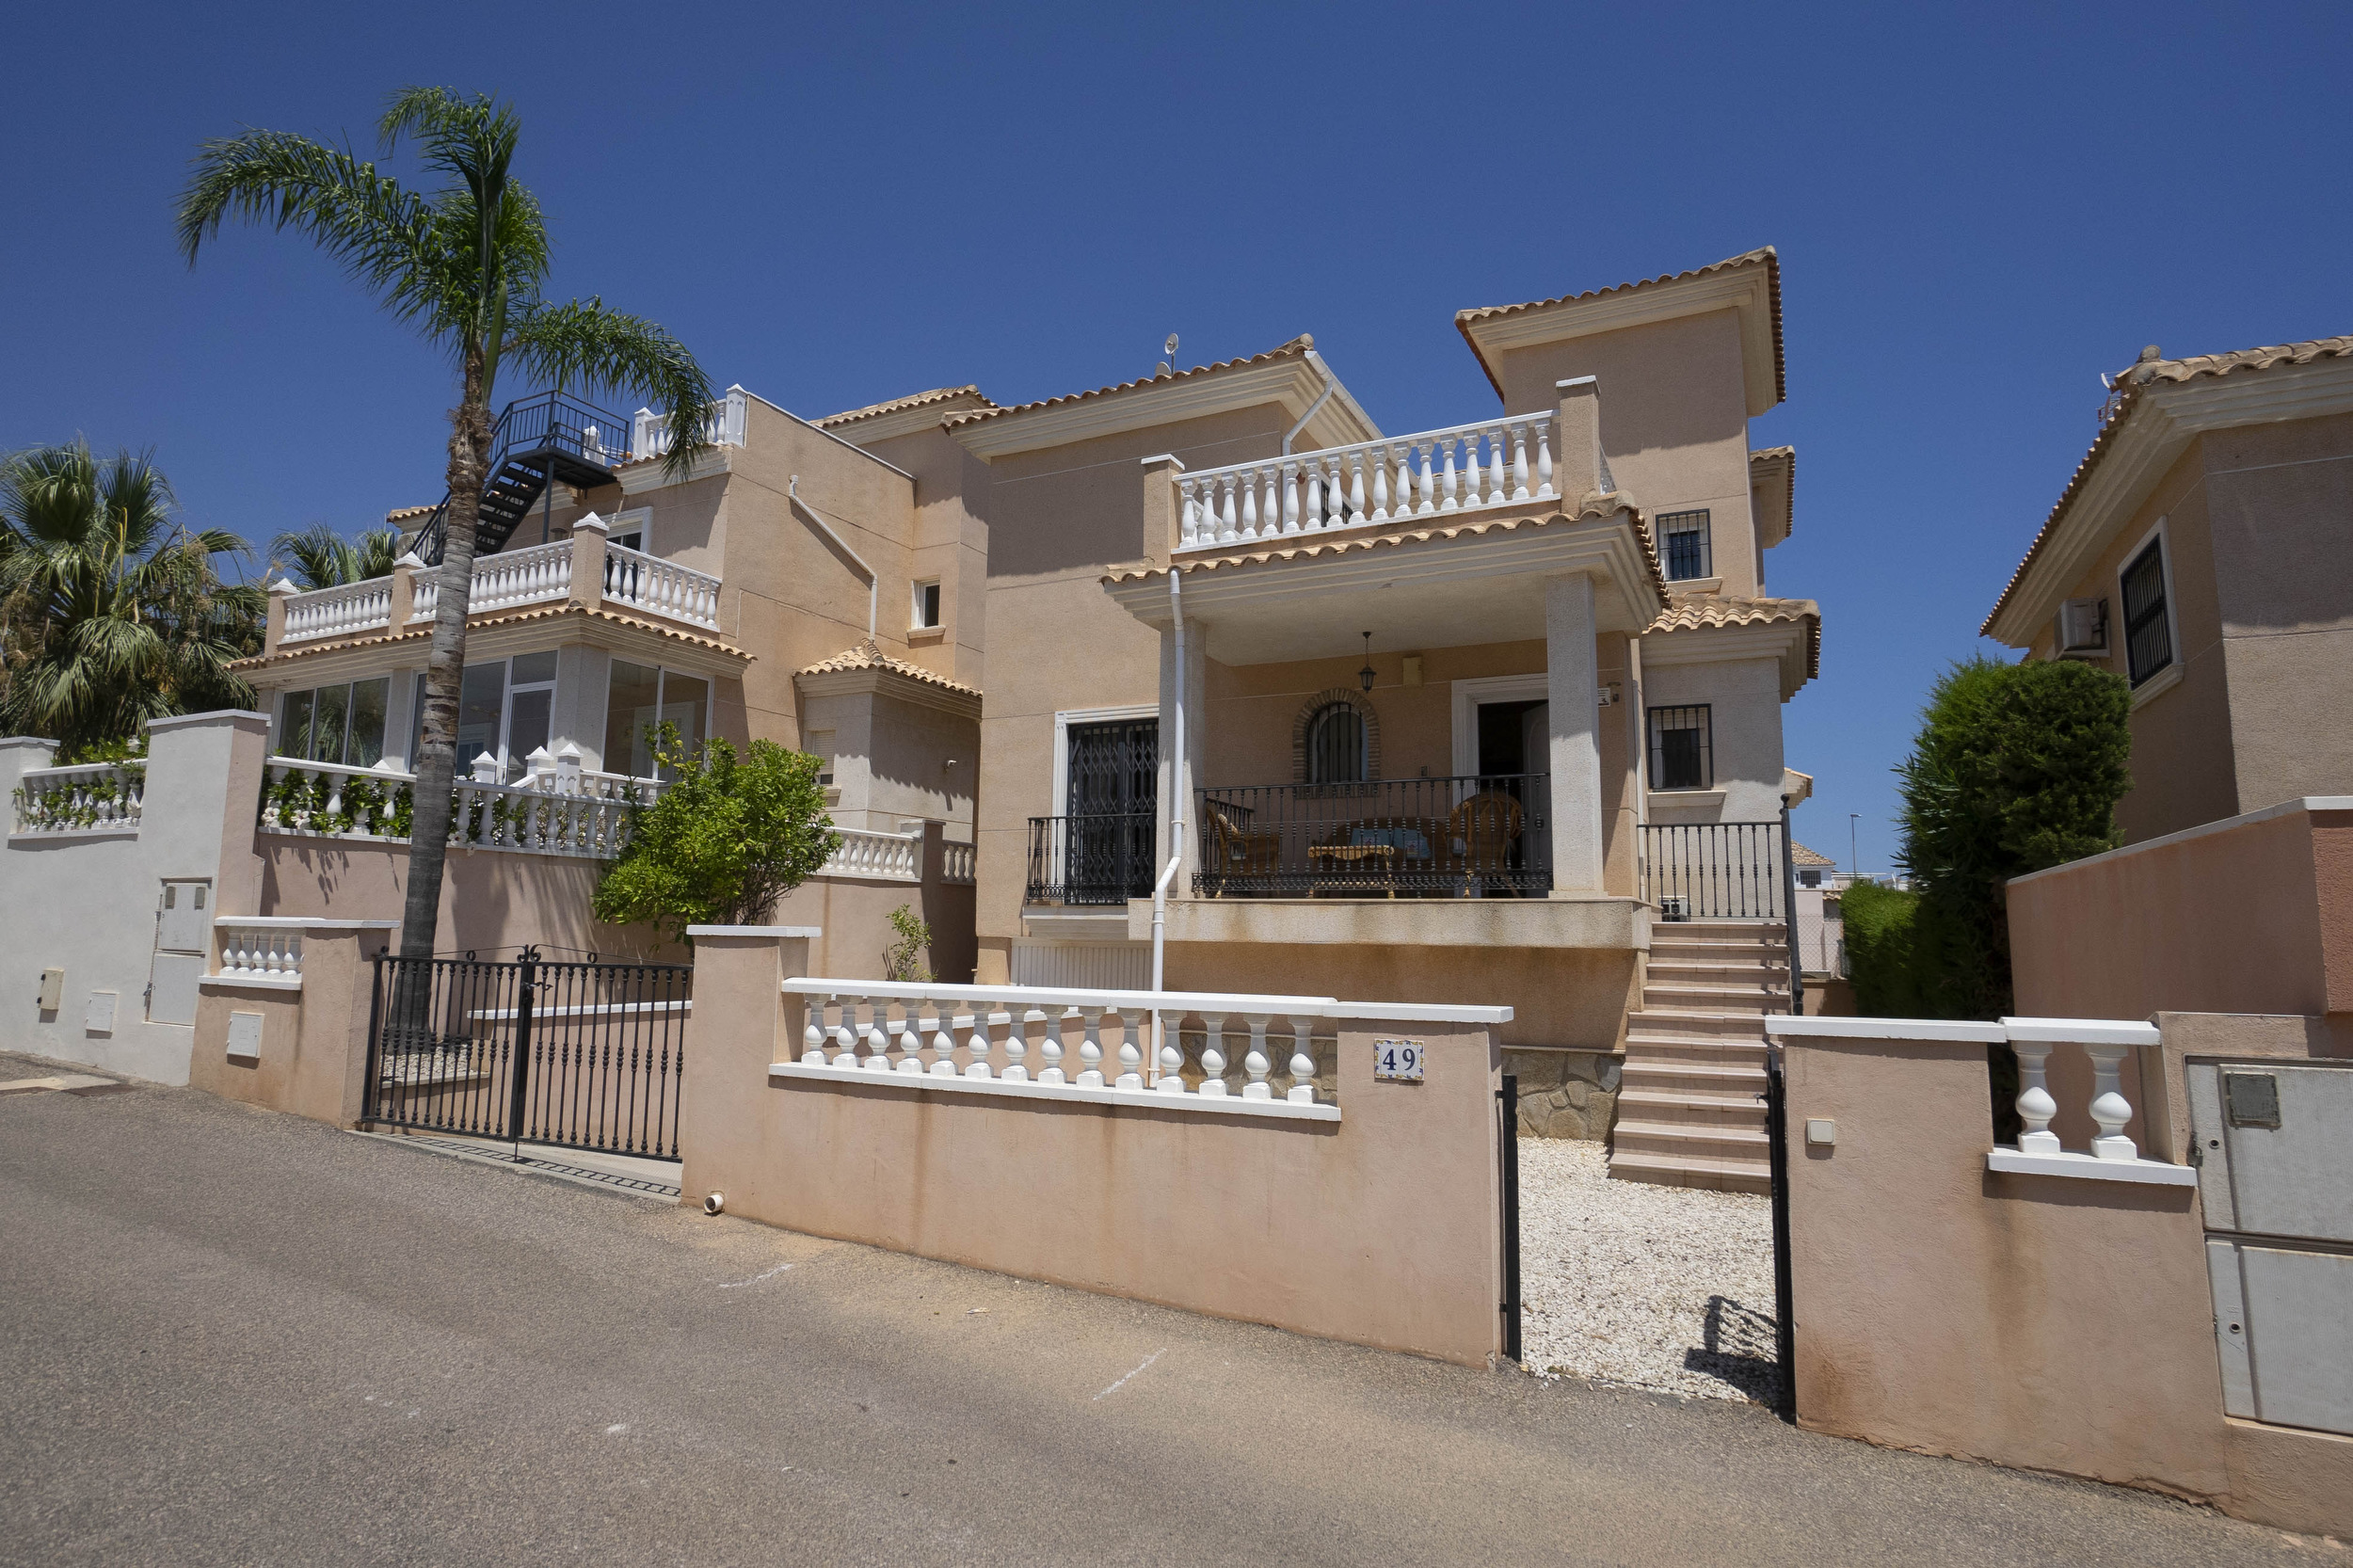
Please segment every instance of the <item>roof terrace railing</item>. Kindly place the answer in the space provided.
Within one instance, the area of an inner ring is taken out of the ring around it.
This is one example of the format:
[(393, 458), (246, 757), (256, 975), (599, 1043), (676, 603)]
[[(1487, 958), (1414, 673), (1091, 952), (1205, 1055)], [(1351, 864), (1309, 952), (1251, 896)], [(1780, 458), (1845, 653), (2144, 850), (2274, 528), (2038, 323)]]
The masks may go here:
[(1371, 523), (1420, 520), (1505, 504), (1557, 500), (1549, 412), (1539, 412), (1250, 462), (1180, 475), (1180, 550), (1209, 549), (1317, 534)]

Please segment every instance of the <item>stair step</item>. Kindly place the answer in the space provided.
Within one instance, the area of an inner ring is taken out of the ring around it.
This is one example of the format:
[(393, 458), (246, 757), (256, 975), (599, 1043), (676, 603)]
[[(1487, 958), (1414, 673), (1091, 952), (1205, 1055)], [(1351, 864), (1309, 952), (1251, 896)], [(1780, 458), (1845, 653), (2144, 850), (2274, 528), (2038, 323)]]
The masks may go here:
[(1724, 1038), (1763, 1042), (1763, 1014), (1753, 1013), (1746, 1015), (1683, 1008), (1657, 1009), (1646, 1008), (1627, 1014), (1628, 1033), (1661, 1034), (1689, 1037)]
[(1655, 981), (1671, 981), (1677, 984), (1777, 985), (1785, 972), (1780, 965), (1740, 961), (1715, 956), (1698, 958), (1660, 957), (1654, 952), (1646, 966), (1646, 974)]
[(1770, 1192), (1770, 1166), (1765, 1160), (1727, 1160), (1655, 1154), (1644, 1151), (1627, 1151), (1611, 1155), (1609, 1174), (1612, 1178), (1641, 1181), (1653, 1184), (1765, 1194)]
[(1664, 1124), (1705, 1129), (1729, 1127), (1764, 1130), (1765, 1106), (1757, 1093), (1744, 1095), (1697, 1092), (1680, 1088), (1625, 1088), (1621, 1090), (1616, 1105), (1620, 1127), (1630, 1125), (1623, 1118), (1637, 1117), (1636, 1125)]
[(1644, 985), (1642, 1013), (1685, 1011), (1749, 1016), (1787, 1012), (1787, 996), (1757, 985), (1700, 985), (1681, 984), (1654, 984)]
[(1676, 940), (1659, 937), (1655, 934), (1649, 950), (1653, 960), (1684, 961), (1781, 967), (1785, 960), (1785, 948), (1780, 945), (1750, 942), (1726, 942), (1717, 943)]
[(1623, 1082), (1705, 1089), (1710, 1092), (1762, 1094), (1767, 1080), (1759, 1058), (1758, 1064), (1689, 1060), (1657, 1060), (1627, 1056), (1621, 1068)]

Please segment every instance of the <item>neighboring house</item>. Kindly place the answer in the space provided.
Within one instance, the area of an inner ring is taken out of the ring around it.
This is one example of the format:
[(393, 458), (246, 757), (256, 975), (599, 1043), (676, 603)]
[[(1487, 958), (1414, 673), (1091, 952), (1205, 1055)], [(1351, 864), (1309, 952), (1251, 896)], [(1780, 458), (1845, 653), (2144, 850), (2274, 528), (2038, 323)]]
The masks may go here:
[(1982, 629), (1984, 633), (2036, 659), (2085, 659), (2132, 681), (2132, 788), (2116, 813), (2128, 845), (2301, 797), (2353, 791), (2353, 336), (2169, 360), (2153, 346), (2119, 378), (2097, 437)]
[[(1782, 807), (1806, 785), (1784, 761), (1780, 708), (1817, 669), (1820, 616), (1812, 601), (1766, 597), (1765, 552), (1789, 535), (1794, 454), (1751, 451), (1746, 424), (1783, 397), (1777, 257), (1767, 249), (1680, 276), (1459, 315), (1457, 325), (1502, 400), (1499, 413), (1409, 437), (1385, 437), (1303, 337), (1257, 356), (1018, 407), (998, 408), (970, 388), (924, 394), (820, 422), (893, 463), (961, 487), (987, 525), (987, 674), (978, 812), (980, 981), (1139, 986), (1151, 983), (1154, 880), (1172, 856), (1163, 979), (1169, 987), (1510, 1004), (1525, 1113), (1544, 1130), (1605, 1133), (1615, 1095), (1620, 1165), (1670, 1180), (1762, 1179), (1760, 1011), (1786, 1005)], [(1651, 921), (1663, 905), (1699, 918), (1661, 942)]]
[(2008, 889), (2014, 985), (2021, 1013), (2130, 1018), (2170, 1011), (2288, 1015), (2353, 1049), (2353, 972), (2341, 951), (2353, 897), (2353, 337), (2168, 360), (2153, 345), (2117, 379), (2097, 437), (1985, 624), (1984, 632), (2038, 659), (2085, 659), (2131, 681), (2132, 786), (2116, 809), (2125, 847), (2014, 880)]
[[(945, 979), (969, 973), (969, 850), (978, 754), (981, 536), (960, 508), (924, 509), (914, 474), (735, 387), (712, 409), (712, 449), (681, 478), (664, 472), (663, 424), (648, 411), (626, 423), (555, 395), (522, 400), (504, 418), (473, 578), (459, 733), (459, 775), (514, 787), (554, 778), (561, 789), (614, 796), (656, 786), (650, 731), (668, 722), (684, 741), (767, 739), (821, 756), (833, 819), (851, 838), (824, 876), (788, 898), (777, 918), (828, 923), (836, 937), (824, 956), (845, 973), (877, 972), (888, 907), (913, 902), (935, 926), (934, 965)], [(306, 594), (274, 587), (265, 653), (240, 665), (271, 718), (274, 776), (299, 761), (340, 778), (357, 770), (405, 776), (416, 753), (436, 574), (411, 555), (389, 578)], [(294, 833), (276, 834), (264, 912), (319, 875), (296, 859), (317, 848)], [(487, 935), (477, 907), (455, 907), (458, 946), (543, 938), (523, 902)], [(424, 559), (440, 560), (439, 512), (395, 512)]]

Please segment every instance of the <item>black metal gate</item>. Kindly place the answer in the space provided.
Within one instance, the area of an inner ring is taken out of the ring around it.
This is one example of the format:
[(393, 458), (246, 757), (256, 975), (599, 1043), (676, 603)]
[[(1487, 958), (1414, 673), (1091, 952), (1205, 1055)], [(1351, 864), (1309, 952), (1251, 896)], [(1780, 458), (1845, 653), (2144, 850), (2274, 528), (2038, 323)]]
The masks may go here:
[(1500, 1199), (1503, 1256), (1502, 1299), (1498, 1306), (1503, 1318), (1504, 1354), (1515, 1363), (1522, 1359), (1522, 1315), (1520, 1253), (1520, 1203), (1518, 1152), (1516, 1075), (1505, 1074), (1497, 1096), (1500, 1123)]
[(364, 1122), (508, 1142), (541, 1144), (668, 1160), (678, 1160), (679, 1095), (692, 974), (689, 965), (546, 963), (528, 948), (520, 961), (376, 958)]
[(1789, 1202), (1786, 1098), (1780, 1047), (1768, 1046), (1766, 1100), (1771, 1192), (1770, 1207), (1774, 1266), (1776, 1352), (1779, 1386), (1775, 1412), (1792, 1424), (1796, 1419), (1793, 1283)]

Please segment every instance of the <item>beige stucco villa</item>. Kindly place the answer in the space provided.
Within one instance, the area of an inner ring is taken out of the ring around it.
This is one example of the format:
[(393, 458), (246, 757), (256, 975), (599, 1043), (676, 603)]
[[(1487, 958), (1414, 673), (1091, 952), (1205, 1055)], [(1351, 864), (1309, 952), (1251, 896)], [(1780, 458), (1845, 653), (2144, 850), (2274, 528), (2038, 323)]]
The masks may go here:
[[(918, 476), (737, 387), (712, 408), (709, 450), (681, 476), (662, 462), (664, 424), (648, 410), (625, 423), (547, 395), (516, 405), (505, 461), (495, 476), (473, 580), (459, 732), (460, 774), (506, 785), (560, 776), (562, 791), (617, 795), (656, 776), (648, 734), (665, 721), (685, 739), (770, 740), (821, 756), (834, 821), (849, 840), (826, 872), (789, 896), (779, 917), (825, 925), (832, 936), (819, 957), (843, 973), (878, 974), (890, 908), (907, 903), (933, 925), (932, 965), (946, 979), (971, 972), (971, 840), (978, 753), (979, 596), (985, 540), (962, 511), (920, 504)], [(385, 579), (307, 593), (275, 585), (264, 654), (243, 666), (272, 722), (273, 777), (404, 776), (416, 744), (436, 574), (412, 552)], [(303, 833), (265, 808), (264, 913), (396, 915), (404, 850)], [(596, 861), (584, 856), (549, 884), (482, 898), (471, 865), (453, 875), (443, 931), (455, 947), (488, 950), (534, 940), (613, 949), (626, 937), (590, 928), (584, 912)], [(430, 508), (392, 514), (424, 555), (439, 560)]]
[(962, 486), (961, 513), (986, 520), (986, 647), (978, 809), (978, 976), (981, 982), (1148, 985), (1160, 920), (1161, 981), (1170, 987), (1509, 1004), (1525, 1114), (1537, 1130), (1599, 1137), (1615, 1124), (1622, 1166), (1667, 1179), (1762, 1178), (1760, 1011), (1785, 1004), (1780, 814), (1807, 785), (1784, 760), (1780, 708), (1817, 672), (1820, 616), (1811, 601), (1768, 596), (1766, 553), (1790, 533), (1794, 453), (1751, 450), (1747, 423), (1784, 396), (1778, 260), (1769, 248), (1679, 276), (1458, 315), (1456, 326), (1498, 393), (1497, 408), (1446, 429), (1385, 436), (1304, 336), (1259, 355), (1013, 408), (966, 386), (821, 420), (820, 424), (930, 483)]

